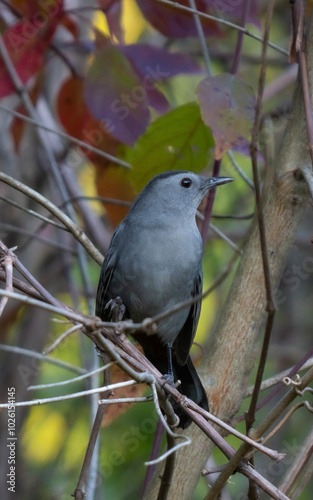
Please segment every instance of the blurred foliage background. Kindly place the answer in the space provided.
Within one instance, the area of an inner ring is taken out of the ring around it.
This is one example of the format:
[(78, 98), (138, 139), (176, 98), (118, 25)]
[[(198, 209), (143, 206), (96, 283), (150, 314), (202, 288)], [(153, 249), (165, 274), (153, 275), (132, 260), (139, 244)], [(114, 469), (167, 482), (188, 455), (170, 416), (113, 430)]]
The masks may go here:
[[(175, 30), (179, 10), (172, 9), (161, 20), (153, 10), (158, 1), (138, 2), (134, 0), (86, 2), (82, 1), (44, 2), (11, 0), (0, 4), (1, 28), (6, 47), (25, 92), (24, 96), (8, 83), (12, 78), (5, 63), (3, 46), (0, 76), (0, 154), (1, 170), (43, 194), (66, 212), (70, 207), (80, 225), (104, 255), (114, 228), (127, 212), (129, 204), (151, 176), (170, 168), (183, 168), (211, 174), (217, 140), (201, 118), (196, 86), (208, 75), (199, 33), (188, 33), (188, 26), (194, 25), (193, 15), (186, 16), (185, 36), (179, 36)], [(68, 499), (76, 486), (88, 440), (95, 406), (95, 399), (81, 398), (17, 409), (18, 451), (17, 498)], [(10, 204), (9, 200), (48, 216), (47, 212), (13, 188), (0, 183), (0, 237), (8, 247), (17, 247), (18, 258), (39, 282), (61, 301), (87, 314), (93, 314), (99, 266), (81, 251), (70, 235), (33, 217)], [(230, 144), (222, 158), (219, 175), (231, 175), (236, 180), (226, 192), (217, 192), (211, 222), (228, 239), (211, 229), (204, 250), (204, 290), (210, 287), (219, 274), (233, 262), (226, 279), (203, 301), (200, 323), (193, 352), (196, 363), (209, 354), (206, 347), (212, 325), (221, 312), (254, 211), (250, 154), (237, 144)], [(157, 421), (153, 403), (136, 405), (119, 414), (118, 409), (112, 416), (113, 421), (102, 428), (98, 471), (94, 479), (94, 498), (110, 498), (117, 500), (140, 497), (147, 469), (144, 463), (150, 456)], [(277, 316), (265, 374), (266, 379), (296, 363), (310, 350), (313, 258), (312, 254), (311, 209), (298, 232), (279, 290)], [(0, 351), (2, 372), (1, 403), (7, 400), (7, 387), (16, 386), (18, 400), (43, 398), (78, 392), (97, 384), (97, 378), (72, 384), (28, 391), (30, 385), (56, 383), (97, 366), (98, 361), (94, 346), (78, 331), (64, 340), (49, 356), (70, 364), (71, 370), (12, 351)], [(222, 2), (224, 10), (208, 2), (197, 2), (198, 8), (216, 17), (205, 26), (205, 41), (210, 58), (211, 76), (232, 72), (239, 32), (233, 25), (241, 25), (245, 15), (247, 29), (255, 38), (244, 35), (236, 75), (255, 90), (259, 78), (262, 30), (267, 2), (252, 2), (251, 10), (245, 14), (246, 1), (235, 7), (233, 2)], [(290, 12), (286, 2), (276, 1), (269, 40), (278, 47), (269, 48), (262, 130), (259, 143), (259, 167), (262, 178), (273, 163), (288, 118), (296, 76), (296, 68), (287, 61), (291, 29)], [(32, 352), (42, 352), (70, 327), (44, 311), (10, 300), (0, 319), (1, 345), (20, 347)], [(264, 457), (257, 458), (257, 468), (274, 484), (279, 483), (311, 429), (310, 415), (302, 408), (283, 427), (271, 442), (271, 447), (288, 453), (280, 464), (269, 463)], [(128, 113), (129, 123), (112, 123), (112, 101), (136, 86), (135, 99), (115, 114)], [(222, 498), (246, 498), (247, 481), (236, 473)], [(14, 110), (47, 127), (59, 130), (98, 149), (103, 155), (72, 142), (69, 137), (56, 135), (22, 119)], [(147, 92), (139, 91), (145, 71), (158, 70), (169, 77), (153, 79)], [(201, 477), (193, 500), (203, 498), (207, 490), (207, 479)], [(6, 448), (1, 445), (1, 478), (7, 477)], [(217, 450), (210, 463), (219, 464), (225, 460)], [(300, 496), (304, 500), (311, 498), (312, 482)], [(11, 498), (2, 478), (1, 499)], [(260, 422), (268, 412), (266, 404), (257, 415)], [(1, 410), (1, 426), (6, 430), (6, 412)], [(55, 173), (47, 150), (51, 153), (58, 168)], [(191, 116), (183, 107), (194, 102)], [(239, 446), (235, 438), (228, 438), (231, 445)], [(240, 414), (248, 407), (244, 400)], [(126, 389), (117, 394), (128, 395)], [(243, 422), (237, 425), (244, 432)], [(224, 120), (230, 120), (226, 110)]]

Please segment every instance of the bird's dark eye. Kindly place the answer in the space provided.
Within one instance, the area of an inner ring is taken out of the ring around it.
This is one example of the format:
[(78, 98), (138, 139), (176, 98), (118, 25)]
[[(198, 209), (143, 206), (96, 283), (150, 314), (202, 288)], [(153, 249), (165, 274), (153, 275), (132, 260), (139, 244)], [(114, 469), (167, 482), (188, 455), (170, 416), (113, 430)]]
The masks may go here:
[(182, 179), (180, 185), (181, 183), (181, 186), (185, 188), (189, 188), (191, 186), (192, 182), (190, 178), (187, 177)]

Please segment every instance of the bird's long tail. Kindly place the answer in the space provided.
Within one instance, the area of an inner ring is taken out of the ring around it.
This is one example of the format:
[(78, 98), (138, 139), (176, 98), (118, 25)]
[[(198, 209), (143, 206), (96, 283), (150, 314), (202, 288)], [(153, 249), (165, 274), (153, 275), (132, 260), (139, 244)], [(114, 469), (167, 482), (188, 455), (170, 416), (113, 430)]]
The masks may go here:
[[(206, 411), (209, 411), (209, 406), (207, 396), (201, 381), (189, 355), (185, 365), (180, 365), (175, 358), (173, 361), (174, 375), (176, 380), (180, 380), (181, 384), (178, 388), (180, 392), (193, 401)], [(180, 417), (180, 427), (185, 428), (189, 426), (191, 422), (191, 420), (181, 407), (174, 403), (173, 405), (175, 412)]]
[[(205, 410), (209, 410), (207, 395), (191, 359), (189, 355), (186, 362), (184, 365), (179, 364), (173, 352), (172, 363), (173, 361), (174, 383), (178, 380), (182, 383), (178, 386), (178, 390), (184, 395), (188, 397)], [(144, 351), (145, 355), (160, 372), (165, 375), (168, 373), (168, 369), (167, 348), (160, 341), (156, 335), (151, 335), (149, 336), (140, 332), (136, 332), (133, 336), (141, 345)], [(179, 427), (184, 428), (188, 427), (191, 423), (191, 419), (184, 411), (181, 406), (172, 401), (175, 412), (180, 417), (180, 422)]]

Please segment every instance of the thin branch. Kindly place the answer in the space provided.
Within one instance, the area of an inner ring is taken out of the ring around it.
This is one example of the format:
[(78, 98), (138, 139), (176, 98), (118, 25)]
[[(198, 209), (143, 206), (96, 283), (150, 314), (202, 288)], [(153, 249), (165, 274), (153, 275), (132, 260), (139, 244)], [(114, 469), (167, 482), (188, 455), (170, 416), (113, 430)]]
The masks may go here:
[[(234, 53), (234, 56), (231, 69), (231, 74), (235, 75), (238, 72), (239, 66), (244, 34), (242, 31), (239, 31), (237, 37), (237, 41)], [(245, 3), (242, 14), (242, 21), (241, 23), (244, 29), (247, 23), (251, 4), (251, 0), (246, 0)]]
[[(103, 391), (112, 391), (117, 388), (124, 387), (137, 384), (138, 381), (132, 380), (125, 381), (105, 386), (69, 394), (47, 398), (36, 399), (28, 401), (22, 401), (13, 403), (17, 407), (33, 406), (68, 400), (74, 399), (82, 397), (89, 395), (96, 394)], [(1, 403), (0, 408), (8, 408), (10, 405), (10, 403)]]
[(261, 354), (256, 377), (255, 385), (250, 404), (249, 409), (246, 415), (246, 423), (248, 432), (254, 423), (257, 403), (266, 361), (276, 309), (276, 306), (271, 281), (267, 241), (263, 208), (263, 201), (261, 191), (261, 186), (257, 158), (257, 149), (259, 133), (262, 117), (262, 99), (265, 85), (266, 67), (267, 39), (269, 39), (270, 25), (275, 0), (271, 0), (268, 4), (264, 34), (264, 43), (262, 47), (261, 65), (258, 90), (257, 98), (255, 119), (252, 133), (251, 148), (250, 146), (253, 172), (258, 223), (261, 247), (262, 260), (267, 301), (267, 308), (268, 314)]
[[(169, 454), (166, 460), (164, 471), (160, 477), (161, 481), (158, 495), (157, 500), (167, 500), (172, 481), (174, 470), (175, 464), (176, 452)], [(171, 435), (167, 434), (167, 449), (172, 451), (175, 447), (175, 439)], [(177, 452), (177, 446), (176, 449)], [(191, 444), (191, 439), (190, 442)]]
[[(300, 495), (308, 481), (312, 478), (313, 470), (313, 462), (312, 458), (313, 452), (313, 428), (309, 435), (306, 437), (303, 445), (297, 456), (293, 462), (289, 470), (286, 472), (285, 477), (279, 487), (284, 493), (291, 496), (292, 491), (292, 498), (300, 498)], [(295, 488), (295, 483), (298, 483), (298, 487)]]
[(100, 265), (103, 263), (103, 257), (82, 230), (82, 229), (75, 224), (70, 217), (69, 217), (45, 197), (28, 186), (19, 181), (18, 181), (2, 172), (0, 172), (0, 180), (33, 199), (48, 210), (51, 213), (60, 221), (61, 221), (76, 239), (85, 249), (92, 258)]
[[(42, 300), (43, 298), (41, 294), (34, 288), (25, 283), (19, 279), (15, 277), (13, 277), (13, 287), (25, 293), (25, 294), (38, 300)], [(0, 268), (0, 281), (1, 281), (5, 282), (6, 278), (6, 275), (4, 270)]]
[[(85, 498), (88, 480), (88, 477), (90, 477), (90, 473), (93, 456), (96, 446), (106, 408), (105, 406), (99, 405), (96, 413), (89, 440), (79, 478), (78, 482), (73, 495), (75, 499)], [(110, 375), (108, 371), (103, 372), (103, 383), (108, 385), (110, 381)], [(113, 391), (109, 390), (105, 390), (101, 395), (101, 397), (109, 397)]]
[[(243, 443), (221, 473), (216, 482), (215, 482), (205, 500), (211, 500), (215, 499), (233, 473), (238, 467), (242, 460), (250, 450), (250, 446), (246, 443)], [(290, 403), (298, 396), (294, 388), (292, 388), (278, 403), (271, 411), (261, 424), (250, 433), (250, 437), (255, 440), (260, 439), (266, 431), (281, 414)], [(301, 389), (307, 386), (313, 379), (313, 367), (304, 376), (301, 381)], [(288, 498), (284, 496), (282, 497), (272, 497), (275, 498)]]
[[(11, 256), (14, 267), (28, 280), (28, 281), (40, 294), (45, 301), (49, 302), (55, 306), (63, 308), (63, 305), (48, 292), (33, 276), (23, 265), (16, 256), (13, 251), (7, 248), (1, 240), (0, 242), (0, 256), (2, 252), (6, 256)], [(31, 298), (29, 300), (37, 300)], [(14, 293), (13, 291), (9, 293)]]
[[(9, 254), (0, 259), (0, 263), (2, 260), (2, 265), (4, 266), (5, 274), (5, 287), (6, 291), (12, 292), (13, 290), (13, 261), (14, 257), (13, 256)], [(1, 316), (8, 301), (8, 297), (4, 296), (0, 299), (0, 316)]]
[(252, 182), (242, 169), (236, 160), (232, 151), (231, 150), (227, 152), (227, 155), (231, 163), (235, 170), (238, 174), (251, 189), (252, 190), (254, 191), (254, 186)]
[(199, 15), (199, 11), (197, 11), (196, 7), (195, 0), (189, 0), (189, 5), (193, 12), (193, 16), (195, 23), (200, 44), (202, 53), (206, 68), (207, 74), (210, 75), (211, 71), (210, 69), (211, 65), (210, 57), (207, 44), (202, 26), (201, 21), (201, 19)]
[[(97, 155), (105, 158), (109, 161), (113, 163), (117, 164), (130, 170), (131, 165), (127, 162), (105, 152), (95, 147), (64, 132), (60, 130), (54, 129), (48, 126), (44, 123), (39, 120), (28, 116), (17, 111), (2, 104), (0, 104), (0, 109), (1, 109), (23, 120), (28, 123), (32, 124), (48, 132), (53, 133), (69, 141), (69, 142), (96, 154)], [(81, 153), (82, 158), (85, 156)]]
[[(26, 243), (28, 244), (34, 240), (42, 244), (55, 249), (62, 252), (67, 252), (76, 255), (77, 253), (75, 249), (68, 245), (63, 244), (47, 238), (41, 236), (37, 234), (30, 230), (25, 229), (21, 227), (11, 224), (0, 222), (0, 228), (5, 231), (15, 233), (20, 235), (27, 236), (27, 241), (19, 245), (18, 249), (25, 248)], [(63, 230), (68, 231), (67, 229), (63, 227)]]
[(34, 359), (38, 359), (40, 361), (49, 363), (73, 372), (81, 374), (85, 374), (86, 370), (68, 363), (62, 361), (48, 356), (45, 356), (38, 352), (19, 347), (15, 346), (11, 346), (3, 344), (0, 344), (0, 351), (3, 351), (30, 357)]
[(80, 323), (74, 325), (69, 329), (65, 332), (62, 333), (51, 345), (44, 349), (43, 354), (45, 355), (49, 354), (61, 344), (63, 340), (65, 340), (68, 336), (77, 331), (81, 329), (84, 326)]
[(0, 196), (0, 199), (13, 206), (41, 220), (50, 225), (52, 225), (62, 230), (67, 231), (69, 230), (63, 225), (48, 218), (35, 211), (24, 206), (8, 198)]
[[(218, 23), (242, 32), (247, 36), (253, 38), (258, 41), (264, 44), (264, 39), (261, 37), (253, 33), (244, 27), (240, 26), (221, 18), (207, 14), (196, 9), (196, 10), (173, 1), (167, 0), (156, 0), (159, 2), (170, 6), (183, 11), (188, 12), (192, 14), (196, 14), (200, 17), (202, 17), (205, 19), (212, 20)], [(289, 56), (288, 51), (271, 42), (267, 41), (267, 45), (277, 51), (286, 56)]]
[[(283, 381), (282, 380), (282, 379), (290, 374), (290, 373), (292, 369), (292, 372), (294, 367), (283, 371), (263, 381), (260, 388), (261, 391), (265, 390)], [(313, 358), (311, 358), (305, 362), (300, 369), (301, 371), (310, 367), (313, 366)], [(252, 395), (254, 387), (254, 385), (248, 387), (244, 397), (248, 397)]]
[[(250, 479), (257, 483), (263, 491), (269, 494), (273, 498), (279, 500), (290, 500), (264, 477), (255, 470), (251, 465), (244, 462), (240, 462), (237, 468), (238, 472), (240, 472)], [(213, 442), (224, 454), (230, 461), (237, 453), (220, 435), (200, 414), (196, 415), (194, 413), (193, 421), (197, 424), (199, 428), (207, 434)], [(206, 499), (211, 498), (215, 500), (217, 498), (216, 495), (209, 496), (210, 492)], [(226, 470), (227, 465), (225, 465)]]
[(69, 379), (58, 382), (51, 383), (47, 384), (41, 384), (30, 386), (26, 389), (29, 391), (33, 390), (46, 389), (53, 388), (61, 386), (66, 385), (87, 379), (96, 374), (102, 373), (104, 371), (109, 368), (115, 363), (111, 362), (110, 362), (106, 364), (95, 370), (88, 372), (83, 375)]
[(308, 71), (305, 50), (305, 40), (304, 23), (305, 9), (303, 1), (300, 0), (299, 16), (298, 17), (295, 2), (291, 2), (291, 8), (293, 23), (297, 30), (295, 33), (296, 42), (295, 47), (298, 57), (304, 104), (308, 141), (308, 148), (310, 155), (312, 164), (313, 166), (313, 121), (312, 106), (308, 76)]
[(219, 238), (225, 242), (240, 256), (242, 255), (242, 251), (231, 239), (227, 237), (227, 235), (223, 233), (220, 229), (211, 223), (209, 225), (211, 229)]

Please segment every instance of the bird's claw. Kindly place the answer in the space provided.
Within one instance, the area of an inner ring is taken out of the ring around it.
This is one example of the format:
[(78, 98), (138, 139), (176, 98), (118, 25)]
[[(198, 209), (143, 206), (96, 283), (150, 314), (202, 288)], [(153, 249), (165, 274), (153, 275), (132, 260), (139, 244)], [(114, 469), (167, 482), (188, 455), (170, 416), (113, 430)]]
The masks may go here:
[(120, 296), (116, 297), (116, 298), (109, 300), (105, 306), (105, 310), (109, 310), (109, 315), (112, 319), (113, 322), (118, 322), (122, 321), (126, 311), (126, 308)]

